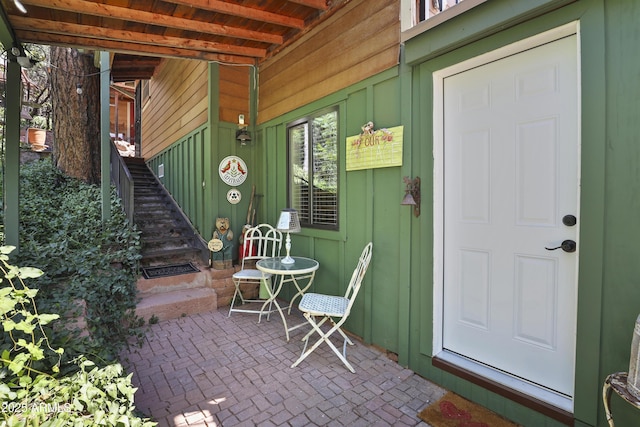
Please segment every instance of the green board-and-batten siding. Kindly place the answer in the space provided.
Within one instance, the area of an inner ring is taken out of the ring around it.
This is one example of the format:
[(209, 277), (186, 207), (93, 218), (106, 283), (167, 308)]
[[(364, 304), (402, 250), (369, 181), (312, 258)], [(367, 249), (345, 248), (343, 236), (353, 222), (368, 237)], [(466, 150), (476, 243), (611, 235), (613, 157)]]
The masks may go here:
[[(261, 182), (261, 168), (255, 165), (256, 153), (252, 152), (251, 146), (240, 146), (235, 139), (236, 124), (219, 123), (212, 127), (202, 126), (158, 154), (146, 163), (157, 176), (159, 165), (164, 165), (164, 177), (159, 179), (190, 220), (193, 226), (205, 241), (211, 240), (216, 217), (227, 217), (231, 219), (232, 230), (238, 236), (245, 221), (253, 183)], [(242, 193), (242, 199), (238, 204), (232, 205), (227, 200), (227, 192), (232, 188), (219, 179), (218, 166), (221, 160), (230, 155), (238, 156), (244, 160), (248, 168), (247, 180), (236, 188)], [(261, 193), (257, 199), (259, 209), (264, 209)], [(265, 212), (258, 212), (256, 217), (263, 221)], [(216, 130), (216, 137), (212, 139), (209, 135), (212, 128)]]
[[(433, 334), (433, 239), (432, 212), (433, 140), (432, 131), (433, 103), (432, 72), (453, 64), (565, 24), (578, 20), (581, 47), (582, 123), (580, 242), (578, 329), (576, 360), (575, 421), (576, 426), (605, 426), (600, 390), (606, 374), (627, 369), (633, 323), (640, 309), (639, 221), (640, 199), (637, 195), (640, 158), (638, 107), (640, 56), (634, 54), (640, 41), (640, 3), (632, 0), (529, 1), (493, 0), (406, 42), (400, 65), (255, 127), (252, 144), (241, 148), (233, 139), (235, 127), (233, 123), (217, 123), (212, 127), (215, 137), (205, 137), (210, 129), (198, 129), (203, 132), (203, 176), (211, 182), (205, 193), (198, 223), (205, 239), (209, 238), (215, 215), (230, 216), (235, 233), (239, 231), (246, 214), (246, 203), (233, 207), (226, 202), (226, 187), (218, 182), (217, 165), (223, 156), (234, 154), (244, 158), (255, 172), (257, 193), (262, 195), (260, 219), (275, 224), (280, 209), (286, 206), (286, 123), (332, 105), (340, 106), (340, 140), (360, 132), (360, 127), (371, 119), (377, 128), (404, 125), (404, 150), (402, 167), (345, 172), (343, 146), (340, 152), (340, 231), (307, 230), (292, 236), (294, 253), (319, 259), (321, 266), (313, 289), (340, 294), (364, 243), (374, 241), (373, 261), (347, 328), (364, 340), (398, 354), (399, 362), (431, 380), (527, 426), (556, 426), (560, 423), (431, 365)], [(419, 218), (414, 218), (409, 207), (399, 205), (405, 190), (402, 176), (422, 177), (422, 210)], [(614, 396), (614, 414), (618, 425), (640, 425), (640, 413)], [(164, 155), (165, 162), (193, 166), (168, 150), (152, 160), (153, 165)], [(182, 183), (175, 185), (187, 207), (189, 196)], [(198, 138), (187, 137), (175, 144), (197, 145)], [(242, 189), (243, 196), (250, 193), (250, 181)]]

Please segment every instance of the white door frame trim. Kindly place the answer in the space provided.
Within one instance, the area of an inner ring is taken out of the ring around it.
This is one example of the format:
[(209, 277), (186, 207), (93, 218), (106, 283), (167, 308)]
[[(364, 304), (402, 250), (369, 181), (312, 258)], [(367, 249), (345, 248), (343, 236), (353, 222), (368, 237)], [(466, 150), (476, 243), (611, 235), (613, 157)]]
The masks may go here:
[(580, 43), (579, 20), (564, 25), (467, 60), (442, 69), (433, 73), (433, 156), (434, 160), (433, 183), (433, 230), (434, 240), (433, 252), (434, 256), (433, 265), (433, 333), (432, 356), (444, 359), (468, 371), (472, 371), (506, 386), (537, 398), (569, 412), (573, 412), (573, 400), (532, 386), (526, 382), (477, 364), (470, 364), (467, 359), (443, 350), (443, 331), (444, 259), (443, 251), (444, 247), (444, 160), (444, 117), (443, 110), (444, 82), (445, 78), (500, 59), (573, 35), (577, 35), (578, 55)]

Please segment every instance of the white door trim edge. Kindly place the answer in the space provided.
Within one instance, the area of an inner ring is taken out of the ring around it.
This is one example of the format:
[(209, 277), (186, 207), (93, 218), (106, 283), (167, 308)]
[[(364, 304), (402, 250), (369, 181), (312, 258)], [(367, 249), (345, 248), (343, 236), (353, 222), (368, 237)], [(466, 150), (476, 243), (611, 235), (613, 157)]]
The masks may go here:
[(444, 167), (443, 163), (444, 153), (444, 131), (443, 96), (444, 78), (524, 51), (574, 34), (578, 34), (578, 53), (580, 44), (579, 29), (579, 20), (564, 25), (442, 69), (433, 73), (433, 156), (434, 160), (433, 183), (433, 257), (433, 332), (432, 355), (468, 371), (472, 372), (559, 408), (573, 413), (573, 399), (488, 367), (456, 354), (443, 349), (443, 334), (444, 256), (443, 252), (444, 244)]

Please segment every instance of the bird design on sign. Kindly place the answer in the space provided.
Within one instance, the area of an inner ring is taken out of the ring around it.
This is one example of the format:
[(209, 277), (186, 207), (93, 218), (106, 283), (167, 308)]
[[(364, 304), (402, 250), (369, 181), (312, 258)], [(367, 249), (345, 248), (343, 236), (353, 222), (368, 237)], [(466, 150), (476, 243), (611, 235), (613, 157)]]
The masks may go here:
[(245, 176), (246, 172), (242, 166), (237, 160), (233, 159), (228, 161), (224, 167), (219, 171), (222, 173), (227, 173), (231, 175), (232, 176), (236, 176), (239, 174), (238, 173)]
[(233, 186), (237, 186), (243, 183), (246, 179), (248, 175), (248, 169), (243, 160), (235, 156), (228, 156), (219, 163), (218, 169), (220, 177), (226, 184)]
[(221, 172), (224, 173), (228, 172), (231, 168), (231, 160), (229, 160), (227, 164), (221, 169)]

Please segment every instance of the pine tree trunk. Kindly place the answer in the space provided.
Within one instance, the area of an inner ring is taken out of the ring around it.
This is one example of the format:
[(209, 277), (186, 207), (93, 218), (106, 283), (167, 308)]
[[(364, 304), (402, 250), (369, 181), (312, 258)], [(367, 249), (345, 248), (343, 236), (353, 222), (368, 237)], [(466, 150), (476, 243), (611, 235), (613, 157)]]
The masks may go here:
[[(75, 49), (59, 47), (51, 47), (51, 76), (54, 142), (53, 161), (57, 167), (68, 175), (93, 184), (99, 184), (100, 178), (100, 70), (93, 65), (93, 55), (82, 54)], [(82, 93), (78, 95), (78, 85), (80, 85)]]

